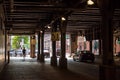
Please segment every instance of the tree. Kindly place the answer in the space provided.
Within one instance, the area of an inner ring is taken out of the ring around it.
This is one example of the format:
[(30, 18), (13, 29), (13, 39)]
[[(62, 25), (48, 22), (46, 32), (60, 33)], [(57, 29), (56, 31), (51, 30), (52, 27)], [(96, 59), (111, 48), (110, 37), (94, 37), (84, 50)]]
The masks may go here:
[[(12, 41), (12, 45), (10, 46), (14, 49), (22, 48), (23, 46), (29, 48), (30, 48), (29, 36), (13, 36)], [(22, 43), (22, 44), (21, 45), (21, 43)]]

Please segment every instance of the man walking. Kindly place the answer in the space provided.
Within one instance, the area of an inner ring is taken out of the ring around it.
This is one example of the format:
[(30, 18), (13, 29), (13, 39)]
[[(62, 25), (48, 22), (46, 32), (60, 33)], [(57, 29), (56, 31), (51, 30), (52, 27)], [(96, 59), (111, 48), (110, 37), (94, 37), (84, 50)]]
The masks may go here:
[(26, 51), (25, 47), (24, 46), (22, 51), (23, 53), (23, 59), (25, 62)]

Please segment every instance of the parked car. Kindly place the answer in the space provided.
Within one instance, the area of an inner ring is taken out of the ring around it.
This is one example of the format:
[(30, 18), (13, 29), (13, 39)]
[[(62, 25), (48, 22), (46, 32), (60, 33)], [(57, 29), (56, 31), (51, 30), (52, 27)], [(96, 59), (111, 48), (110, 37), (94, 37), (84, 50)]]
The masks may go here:
[[(50, 57), (50, 53), (48, 49), (45, 49), (43, 50), (45, 58), (49, 58)], [(37, 55), (38, 54), (38, 50), (35, 50), (35, 54)]]
[(30, 55), (30, 49), (26, 49), (26, 55)]
[(12, 49), (8, 51), (10, 52), (9, 53), (11, 57), (16, 56), (15, 51), (16, 50)]
[(80, 51), (76, 52), (73, 56), (73, 60), (75, 61), (88, 62), (94, 62), (95, 58), (94, 54), (88, 51)]
[(48, 49), (44, 49), (44, 55), (47, 59), (48, 58), (50, 57), (50, 53)]
[(15, 52), (17, 56), (22, 56), (23, 55), (22, 50), (23, 49), (17, 49)]
[(61, 53), (61, 49), (57, 49), (56, 52), (56, 56), (59, 57), (60, 57)]

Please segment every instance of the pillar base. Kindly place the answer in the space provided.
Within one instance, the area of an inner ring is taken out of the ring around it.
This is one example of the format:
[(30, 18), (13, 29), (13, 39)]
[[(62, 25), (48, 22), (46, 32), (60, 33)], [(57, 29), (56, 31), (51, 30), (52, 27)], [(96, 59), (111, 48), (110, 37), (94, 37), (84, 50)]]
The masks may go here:
[(31, 58), (35, 58), (37, 56), (30, 56)]
[(100, 79), (98, 80), (116, 80), (116, 70), (114, 65), (109, 66), (111, 65), (100, 65), (99, 70), (99, 77)]
[(40, 60), (40, 54), (37, 54), (37, 60)]
[(44, 56), (45, 55), (41, 54), (40, 55), (39, 61), (42, 62), (46, 61), (44, 60)]
[(59, 67), (62, 69), (67, 69), (67, 58), (64, 58), (60, 57), (59, 62)]
[(31, 58), (35, 58), (36, 57), (34, 53), (31, 53), (30, 56)]
[(52, 56), (51, 59), (51, 65), (53, 66), (57, 66), (57, 57), (55, 56), (56, 57)]

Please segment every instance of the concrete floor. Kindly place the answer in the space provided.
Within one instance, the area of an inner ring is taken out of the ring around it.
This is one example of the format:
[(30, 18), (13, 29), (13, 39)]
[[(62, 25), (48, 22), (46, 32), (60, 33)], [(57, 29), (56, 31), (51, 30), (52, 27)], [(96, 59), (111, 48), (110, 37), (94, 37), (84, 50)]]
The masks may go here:
[(52, 67), (49, 62), (49, 60), (45, 60), (45, 63), (41, 63), (36, 61), (36, 58), (33, 59), (27, 58), (26, 59), (24, 62), (22, 57), (17, 57), (15, 58), (11, 58), (11, 59), (10, 63), (6, 66), (2, 73), (1, 78), (0, 76), (0, 80), (92, 80), (94, 79), (90, 79), (90, 77), (80, 74), (80, 73), (78, 74), (70, 70), (62, 70), (57, 67)]
[[(96, 62), (92, 64), (80, 62), (75, 62), (71, 59), (73, 58), (68, 58), (68, 69), (66, 70), (62, 70), (58, 68), (60, 67), (52, 67), (50, 64), (50, 58), (46, 58), (44, 63), (37, 62), (37, 59), (35, 58), (30, 58), (29, 56), (27, 57), (26, 58), (24, 62), (23, 57), (13, 57), (9, 58), (11, 59), (10, 63), (6, 66), (2, 73), (2, 76), (1, 74), (0, 80), (99, 80), (99, 67), (97, 62), (98, 62), (100, 61), (96, 59)], [(119, 80), (120, 78), (120, 67), (117, 67), (116, 72), (117, 72), (116, 77), (117, 79), (115, 80)], [(118, 65), (120, 64), (120, 62), (117, 57), (115, 60)]]

